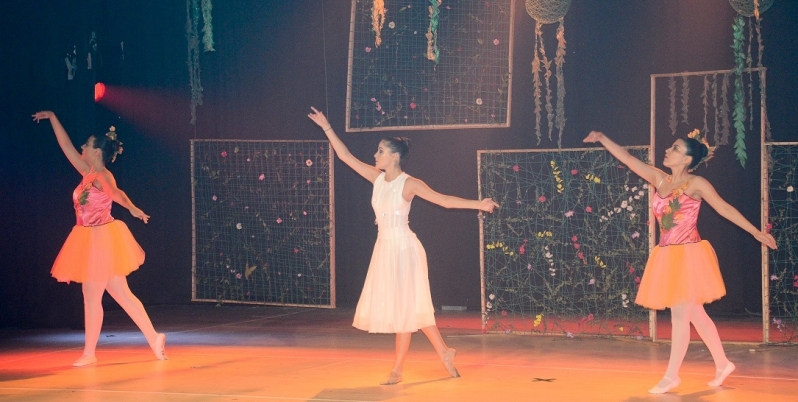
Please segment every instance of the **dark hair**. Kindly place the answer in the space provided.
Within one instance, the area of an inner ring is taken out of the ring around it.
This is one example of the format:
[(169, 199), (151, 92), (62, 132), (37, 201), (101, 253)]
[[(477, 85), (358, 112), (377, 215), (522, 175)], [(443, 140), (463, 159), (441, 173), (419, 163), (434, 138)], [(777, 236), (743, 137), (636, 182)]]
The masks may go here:
[(393, 137), (389, 138), (384, 138), (383, 140), (393, 153), (398, 153), (400, 157), (400, 165), (403, 165), (409, 156), (410, 146), (410, 139), (403, 137)]
[(684, 138), (683, 140), (686, 146), (686, 155), (692, 156), (692, 160), (688, 167), (689, 171), (695, 169), (700, 162), (707, 156), (709, 151), (706, 145), (697, 140), (693, 138)]
[(117, 155), (122, 153), (122, 143), (117, 139), (113, 139), (107, 135), (93, 135), (94, 141), (93, 147), (102, 151), (102, 157), (104, 164), (113, 163)]

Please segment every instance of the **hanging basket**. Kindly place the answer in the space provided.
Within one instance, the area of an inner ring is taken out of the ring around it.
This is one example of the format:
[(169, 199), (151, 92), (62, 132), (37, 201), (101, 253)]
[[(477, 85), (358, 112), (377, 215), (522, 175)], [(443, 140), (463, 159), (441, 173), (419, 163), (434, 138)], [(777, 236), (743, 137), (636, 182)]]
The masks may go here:
[(566, 15), (571, 4), (571, 0), (526, 0), (526, 10), (531, 17), (541, 24), (550, 24), (558, 21)]
[(728, 0), (732, 7), (736, 12), (745, 17), (750, 17), (754, 16), (755, 12), (755, 1), (759, 4), (759, 14), (763, 13), (769, 9), (773, 4), (775, 0)]

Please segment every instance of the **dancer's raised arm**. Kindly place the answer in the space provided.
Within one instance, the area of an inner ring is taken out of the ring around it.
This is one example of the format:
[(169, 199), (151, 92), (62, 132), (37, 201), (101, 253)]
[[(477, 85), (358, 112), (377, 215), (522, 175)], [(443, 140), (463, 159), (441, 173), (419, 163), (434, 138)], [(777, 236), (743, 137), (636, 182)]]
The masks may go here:
[(91, 167), (84, 161), (80, 158), (80, 152), (76, 149), (64, 128), (56, 116), (52, 111), (41, 111), (32, 115), (34, 121), (39, 122), (43, 119), (49, 119), (59, 145), (70, 163), (83, 175), (87, 174)]
[(337, 155), (343, 162), (369, 181), (373, 183), (380, 174), (382, 172), (374, 166), (365, 163), (356, 158), (348, 149), (336, 134), (332, 128), (325, 115), (320, 111), (311, 106), (312, 112), (307, 116), (323, 129), (325, 134), (329, 140), (332, 147)]
[(615, 157), (642, 178), (652, 184), (656, 185), (668, 174), (646, 163), (631, 155), (626, 149), (614, 142), (601, 132), (597, 131), (591, 131), (586, 138), (582, 142), (589, 143), (599, 142)]

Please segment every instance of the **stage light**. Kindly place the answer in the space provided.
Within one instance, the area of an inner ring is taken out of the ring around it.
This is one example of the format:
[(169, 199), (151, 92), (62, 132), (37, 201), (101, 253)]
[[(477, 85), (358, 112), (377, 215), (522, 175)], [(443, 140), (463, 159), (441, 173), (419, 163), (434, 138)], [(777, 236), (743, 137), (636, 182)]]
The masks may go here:
[(106, 91), (106, 87), (103, 83), (99, 82), (95, 84), (94, 89), (94, 98), (95, 102), (99, 102), (105, 95)]

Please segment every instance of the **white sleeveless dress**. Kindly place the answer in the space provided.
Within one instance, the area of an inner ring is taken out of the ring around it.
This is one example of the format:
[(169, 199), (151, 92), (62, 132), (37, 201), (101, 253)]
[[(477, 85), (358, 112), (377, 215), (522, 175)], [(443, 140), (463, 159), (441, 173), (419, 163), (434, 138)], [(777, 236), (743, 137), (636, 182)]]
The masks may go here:
[(359, 329), (373, 333), (397, 333), (414, 332), (421, 328), (435, 325), (434, 310), (430, 292), (426, 254), (422, 245), (408, 225), (408, 220), (411, 204), (402, 197), (404, 184), (409, 176), (404, 172), (390, 182), (385, 182), (385, 173), (381, 173), (375, 181), (372, 198), (372, 206), (374, 210), (379, 231), (362, 292), (356, 309), (353, 326)]

